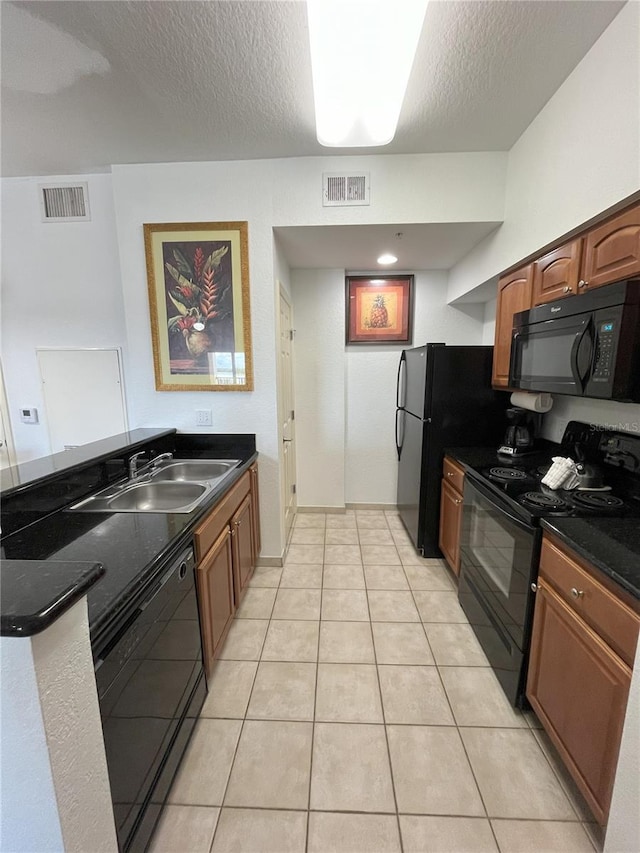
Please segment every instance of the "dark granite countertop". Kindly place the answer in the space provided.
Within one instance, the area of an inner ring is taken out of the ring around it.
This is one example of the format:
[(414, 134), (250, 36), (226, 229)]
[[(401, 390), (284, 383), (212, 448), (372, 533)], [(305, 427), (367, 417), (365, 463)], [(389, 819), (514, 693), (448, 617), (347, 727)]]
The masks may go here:
[(156, 438), (175, 433), (175, 429), (163, 429), (141, 428), (113, 436), (69, 450), (29, 461), (0, 471), (0, 494), (8, 495), (26, 486), (41, 482), (89, 462), (98, 462), (126, 448), (130, 452), (135, 452), (136, 448)]
[(66, 562), (43, 560), (5, 560), (2, 564), (2, 603), (1, 630), (2, 636), (22, 637), (35, 635), (51, 625), (58, 617), (90, 590), (105, 573), (105, 569), (100, 563), (84, 562)]
[[(445, 449), (445, 454), (453, 458), (466, 468), (478, 471), (500, 464), (505, 464), (505, 457), (498, 456), (496, 447), (475, 447), (463, 448), (456, 447)], [(540, 438), (537, 442), (535, 452), (516, 458), (506, 457), (506, 464), (515, 464), (528, 468), (535, 467), (550, 459), (550, 454), (556, 454), (561, 450), (560, 445)]]
[[(150, 586), (167, 561), (191, 542), (194, 528), (222, 496), (242, 475), (256, 459), (255, 440), (234, 444), (232, 436), (220, 436), (219, 457), (240, 458), (242, 462), (227, 480), (212, 491), (207, 500), (190, 513), (97, 513), (60, 510), (1, 539), (2, 634), (5, 634), (5, 613), (14, 626), (9, 635), (25, 635), (29, 632), (18, 628), (20, 607), (26, 620), (29, 616), (21, 602), (29, 597), (10, 577), (15, 565), (22, 564), (22, 579), (45, 597), (47, 587), (53, 580), (40, 585), (37, 567), (47, 566), (46, 578), (55, 578), (55, 589), (65, 590), (74, 583), (83, 585), (78, 597), (87, 592), (89, 625), (94, 651), (102, 645), (122, 615)], [(209, 442), (199, 436), (176, 436), (176, 458), (204, 457), (216, 435), (208, 435)], [(79, 573), (79, 564), (86, 570), (97, 563), (104, 566), (89, 588)], [(72, 601), (64, 599), (50, 621), (56, 619)], [(149, 430), (154, 438), (158, 430)]]
[(542, 527), (554, 534), (579, 555), (597, 568), (636, 598), (640, 599), (640, 523), (638, 519), (628, 518), (552, 518), (542, 520)]

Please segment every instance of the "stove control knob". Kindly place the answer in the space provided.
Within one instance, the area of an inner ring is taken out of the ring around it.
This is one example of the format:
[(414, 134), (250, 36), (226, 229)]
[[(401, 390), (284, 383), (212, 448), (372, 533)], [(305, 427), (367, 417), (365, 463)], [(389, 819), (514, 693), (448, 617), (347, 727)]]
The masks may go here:
[(584, 596), (584, 591), (580, 590), (576, 588), (572, 588), (571, 590), (571, 594), (573, 598), (578, 599)]

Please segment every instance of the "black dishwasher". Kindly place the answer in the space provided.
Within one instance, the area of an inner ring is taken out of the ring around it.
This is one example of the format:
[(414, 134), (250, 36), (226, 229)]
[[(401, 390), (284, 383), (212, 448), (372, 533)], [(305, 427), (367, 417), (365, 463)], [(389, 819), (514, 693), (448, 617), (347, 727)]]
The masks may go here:
[(206, 694), (195, 584), (193, 549), (189, 548), (176, 558), (140, 602), (135, 605), (116, 634), (97, 655), (95, 669), (114, 813), (120, 849), (124, 851), (143, 851), (147, 846), (180, 761), (196, 722)]

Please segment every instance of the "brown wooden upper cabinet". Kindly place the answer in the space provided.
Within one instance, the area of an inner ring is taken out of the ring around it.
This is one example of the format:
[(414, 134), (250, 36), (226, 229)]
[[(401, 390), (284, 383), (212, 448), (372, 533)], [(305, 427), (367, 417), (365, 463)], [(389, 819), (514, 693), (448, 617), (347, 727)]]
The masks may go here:
[(499, 280), (497, 302), (492, 384), (499, 387), (508, 387), (510, 357), (513, 322), (514, 313), (530, 309), (532, 301), (533, 263), (504, 276)]
[(587, 232), (585, 240), (585, 249), (579, 288), (580, 292), (640, 274), (640, 204), (615, 216)]
[(568, 243), (555, 249), (533, 262), (533, 297), (532, 304), (537, 305), (578, 293), (578, 283), (580, 279), (583, 238), (578, 238)]

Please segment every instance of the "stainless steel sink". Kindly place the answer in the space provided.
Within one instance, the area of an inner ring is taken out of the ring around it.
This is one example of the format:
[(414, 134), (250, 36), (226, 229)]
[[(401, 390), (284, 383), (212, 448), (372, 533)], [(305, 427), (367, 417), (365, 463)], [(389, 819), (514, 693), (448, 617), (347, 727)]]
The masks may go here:
[(168, 462), (159, 466), (151, 476), (154, 482), (163, 481), (202, 481), (217, 480), (224, 476), (237, 466), (240, 460), (178, 460)]
[(133, 479), (109, 487), (70, 507), (73, 511), (96, 512), (127, 512), (188, 513), (205, 500), (211, 492), (233, 473), (240, 460), (176, 460), (168, 459), (156, 468)]
[(174, 512), (178, 511), (187, 512), (197, 505), (200, 501), (211, 488), (203, 483), (189, 482), (174, 482), (169, 481), (143, 483), (131, 486), (118, 495), (109, 499), (109, 509), (115, 511), (156, 512)]

